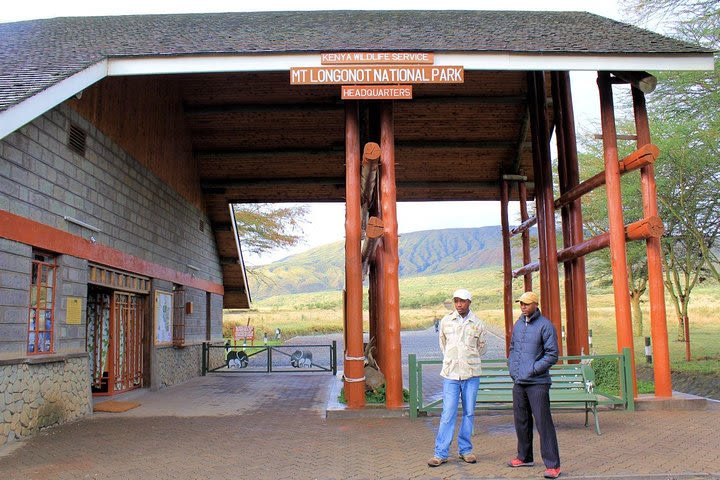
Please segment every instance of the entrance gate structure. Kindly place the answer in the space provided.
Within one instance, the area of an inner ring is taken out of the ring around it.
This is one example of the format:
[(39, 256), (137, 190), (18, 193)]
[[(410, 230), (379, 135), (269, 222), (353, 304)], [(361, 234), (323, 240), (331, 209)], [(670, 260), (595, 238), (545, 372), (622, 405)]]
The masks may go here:
[[(13, 261), (0, 262), (1, 273), (17, 280), (0, 286), (1, 322), (7, 333), (0, 341), (0, 360), (18, 372), (30, 356), (35, 367), (27, 375), (50, 375), (57, 383), (65, 381), (50, 366), (60, 358), (81, 369), (86, 352), (88, 319), (78, 313), (87, 307), (88, 263), (148, 282), (147, 291), (137, 292), (125, 285), (112, 288), (128, 293), (183, 292), (176, 308), (186, 318), (158, 320), (158, 312), (146, 306), (143, 330), (142, 374), (159, 387), (198, 373), (199, 365), (173, 361), (203, 358), (195, 353), (204, 341), (221, 343), (220, 308), (247, 308), (251, 302), (231, 204), (259, 202), (346, 202), (346, 288), (344, 374), (349, 407), (364, 406), (362, 300), (363, 270), (369, 277), (370, 336), (377, 348), (375, 358), (387, 381), (387, 409), (403, 406), (399, 303), (397, 201), (501, 200), (505, 258), (504, 297), (507, 330), (512, 320), (512, 259), (507, 245), (511, 234), (507, 210), (509, 201), (536, 201), (536, 219), (524, 214), (520, 232), (537, 222), (540, 258), (534, 266), (527, 247), (519, 271), (529, 289), (531, 272), (538, 270), (542, 307), (559, 332), (563, 323), (557, 262), (565, 268), (567, 354), (587, 351), (587, 315), (583, 255), (602, 246), (611, 248), (618, 349), (633, 348), (625, 251), (626, 239), (647, 241), (656, 396), (671, 396), (654, 180), (652, 162), (658, 154), (651, 144), (644, 95), (653, 70), (712, 70), (714, 52), (583, 12), (420, 11), (329, 11), (325, 12), (271, 12), (67, 18), (0, 24), (0, 253)], [(569, 71), (597, 71), (605, 169), (586, 181), (579, 180)], [(29, 291), (32, 256), (58, 255), (58, 281), (66, 285), (55, 305), (47, 306), (50, 344), (41, 351), (28, 352), (28, 306), (20, 300)], [(612, 90), (615, 84), (631, 85), (638, 149), (630, 158), (618, 159)], [(579, 198), (604, 182), (611, 222), (607, 234), (584, 240)], [(623, 219), (619, 175), (640, 169), (644, 209), (643, 219)], [(553, 198), (550, 143), (553, 132), (558, 140), (560, 198)], [(556, 246), (555, 210), (561, 209), (563, 248)], [(82, 389), (90, 390), (86, 375), (79, 375)], [(27, 415), (39, 411), (27, 404)]]

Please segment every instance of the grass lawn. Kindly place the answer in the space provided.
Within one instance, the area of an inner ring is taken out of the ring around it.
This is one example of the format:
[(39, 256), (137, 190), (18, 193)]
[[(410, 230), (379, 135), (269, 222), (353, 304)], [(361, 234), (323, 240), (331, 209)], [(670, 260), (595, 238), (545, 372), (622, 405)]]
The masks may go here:
[[(454, 289), (462, 285), (474, 293), (472, 309), (488, 323), (502, 329), (503, 322), (502, 299), (502, 273), (499, 269), (490, 268), (435, 276), (406, 278), (400, 280), (401, 306), (401, 324), (403, 329), (423, 329), (431, 326), (435, 318), (440, 318), (450, 311), (445, 305)], [(300, 335), (342, 332), (342, 292), (334, 291), (278, 296), (256, 302), (252, 310), (224, 312), (224, 337), (230, 337), (232, 326), (249, 324), (255, 327), (256, 336), (262, 344), (263, 331), (272, 339), (276, 328), (280, 328), (284, 338)], [(720, 286), (707, 282), (693, 290), (690, 309), (690, 334), (692, 361), (685, 362), (685, 343), (676, 341), (678, 329), (673, 307), (667, 300), (668, 332), (671, 366), (674, 371), (720, 373), (720, 310), (714, 307), (720, 302)], [(593, 332), (593, 354), (617, 353), (616, 329), (612, 289), (607, 287), (600, 288), (589, 285), (588, 290), (589, 325)], [(650, 335), (649, 307), (646, 294), (643, 304), (644, 335), (635, 338), (636, 363), (645, 363), (644, 337)], [(513, 286), (516, 293), (523, 289), (520, 281)], [(368, 330), (366, 309), (363, 329)], [(565, 300), (561, 298), (561, 309), (564, 310)], [(365, 299), (367, 310), (367, 293)]]

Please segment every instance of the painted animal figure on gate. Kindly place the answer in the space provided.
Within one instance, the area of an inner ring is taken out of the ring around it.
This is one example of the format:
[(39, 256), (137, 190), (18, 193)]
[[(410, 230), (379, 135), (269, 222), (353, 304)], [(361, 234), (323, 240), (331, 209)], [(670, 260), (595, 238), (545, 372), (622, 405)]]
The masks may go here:
[(306, 351), (296, 350), (290, 357), (290, 361), (291, 365), (295, 368), (311, 368), (313, 364), (312, 359), (312, 352)]
[(229, 368), (246, 368), (249, 362), (249, 358), (247, 354), (243, 351), (231, 350), (229, 344), (225, 344), (226, 354), (226, 366)]

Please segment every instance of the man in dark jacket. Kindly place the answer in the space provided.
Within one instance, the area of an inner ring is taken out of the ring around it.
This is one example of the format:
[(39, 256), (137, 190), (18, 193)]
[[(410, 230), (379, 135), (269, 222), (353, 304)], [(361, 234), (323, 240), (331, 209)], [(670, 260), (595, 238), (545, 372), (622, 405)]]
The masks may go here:
[(515, 426), (518, 443), (517, 456), (508, 462), (509, 467), (528, 467), (534, 465), (533, 452), (533, 417), (540, 437), (541, 454), (546, 468), (544, 478), (557, 478), (560, 474), (560, 460), (556, 433), (550, 410), (549, 392), (551, 384), (549, 369), (558, 361), (558, 347), (557, 334), (550, 320), (543, 316), (538, 308), (538, 296), (532, 292), (526, 292), (517, 301), (520, 305), (522, 312), (513, 329), (508, 360), (510, 374), (514, 382), (513, 389), (513, 409)]

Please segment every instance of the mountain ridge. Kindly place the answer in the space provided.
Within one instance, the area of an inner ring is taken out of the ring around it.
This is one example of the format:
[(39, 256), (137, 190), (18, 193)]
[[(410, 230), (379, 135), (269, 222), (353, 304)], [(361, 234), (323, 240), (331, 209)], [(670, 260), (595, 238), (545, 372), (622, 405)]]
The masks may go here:
[[(401, 234), (399, 240), (399, 276), (403, 278), (420, 275), (430, 275), (502, 265), (502, 244), (501, 227), (496, 225), (472, 228), (454, 228), (434, 230), (426, 230)], [(340, 290), (344, 287), (344, 240), (312, 248), (266, 265), (250, 268), (251, 276), (251, 291), (254, 299), (258, 300), (284, 294), (305, 293), (335, 289)], [(513, 242), (514, 255), (520, 255), (519, 242)]]

